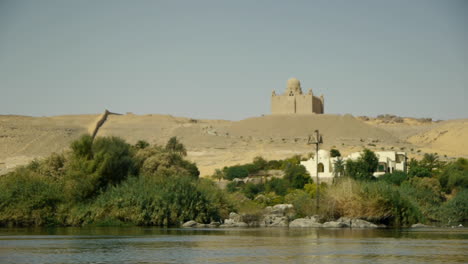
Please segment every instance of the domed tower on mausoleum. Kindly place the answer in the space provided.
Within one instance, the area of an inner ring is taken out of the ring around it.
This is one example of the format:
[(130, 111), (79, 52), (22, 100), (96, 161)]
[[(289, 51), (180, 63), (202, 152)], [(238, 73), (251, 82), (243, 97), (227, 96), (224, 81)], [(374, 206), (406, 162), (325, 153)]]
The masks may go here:
[(274, 114), (322, 114), (324, 113), (324, 98), (322, 94), (320, 97), (313, 96), (312, 88), (311, 90), (310, 88), (307, 94), (303, 94), (302, 91), (301, 85), (299, 80), (295, 78), (292, 78), (287, 81), (287, 85), (286, 92), (281, 95), (277, 95), (273, 90), (271, 98), (271, 113)]

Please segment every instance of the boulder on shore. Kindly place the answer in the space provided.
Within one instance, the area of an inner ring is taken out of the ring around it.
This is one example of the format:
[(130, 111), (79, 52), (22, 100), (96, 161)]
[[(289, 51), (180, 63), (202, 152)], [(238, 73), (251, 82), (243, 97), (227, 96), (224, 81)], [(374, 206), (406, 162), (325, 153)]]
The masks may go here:
[[(227, 223), (219, 225), (220, 228), (224, 228), (241, 227), (248, 227), (248, 224), (244, 222), (229, 222), (226, 224)], [(226, 220), (228, 220), (227, 218)]]
[(273, 206), (269, 206), (265, 208), (265, 214), (268, 215), (274, 215), (283, 216), (290, 212), (294, 209), (294, 206), (291, 204), (277, 204)]
[(295, 216), (294, 206), (291, 204), (278, 204), (273, 206), (269, 206), (265, 208), (263, 218), (259, 224), (260, 226), (265, 227), (289, 227), (289, 220)]
[(293, 228), (297, 227), (299, 228), (318, 227), (322, 227), (322, 224), (316, 221), (316, 219), (312, 217), (313, 218), (299, 218), (292, 221), (289, 225), (289, 227), (293, 227)]
[(219, 225), (219, 223), (217, 222), (213, 222), (209, 224), (207, 224), (199, 223), (193, 220), (189, 220), (191, 221), (188, 221), (183, 224), (182, 225), (183, 228), (199, 228), (214, 227), (218, 227)]
[(235, 227), (248, 227), (249, 225), (243, 221), (243, 219), (242, 215), (240, 215), (234, 212), (231, 212), (229, 215), (229, 219), (225, 219), (223, 224), (222, 224), (218, 226), (222, 228)]
[(321, 226), (328, 228), (341, 228), (350, 227), (347, 223), (338, 221), (328, 221), (330, 222), (326, 222)]
[(427, 228), (431, 227), (431, 226), (420, 223), (415, 224), (411, 225), (411, 228)]
[(353, 219), (343, 217), (338, 220), (339, 221), (346, 223), (352, 228), (377, 228), (379, 227), (375, 224), (361, 219), (355, 218), (351, 218)]
[(269, 227), (287, 227), (289, 221), (287, 217), (285, 216), (270, 215), (266, 215), (263, 219), (262, 226)]
[(211, 222), (212, 223), (208, 224), (208, 227), (219, 227), (221, 224), (218, 222), (213, 222), (215, 221)]
[(199, 225), (196, 221), (192, 220), (186, 222), (181, 226), (185, 228), (190, 228), (197, 227), (197, 225)]
[(229, 219), (233, 221), (234, 222), (241, 222), (242, 220), (242, 216), (234, 212), (231, 212), (229, 215)]

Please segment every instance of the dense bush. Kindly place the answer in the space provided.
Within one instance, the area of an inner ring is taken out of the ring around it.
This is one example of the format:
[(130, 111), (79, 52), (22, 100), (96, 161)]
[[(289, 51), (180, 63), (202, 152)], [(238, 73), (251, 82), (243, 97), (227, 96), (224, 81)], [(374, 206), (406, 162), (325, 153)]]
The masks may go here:
[(243, 166), (238, 165), (238, 166), (225, 167), (223, 170), (223, 172), (225, 179), (230, 180), (234, 180), (232, 179), (238, 178), (240, 179), (245, 178), (249, 175), (249, 171)]
[(309, 193), (305, 192), (304, 190), (300, 190), (296, 189), (286, 195), (284, 199), (285, 203), (289, 203), (293, 205), (296, 211), (298, 217), (304, 217), (311, 216), (317, 213), (315, 209), (316, 208), (315, 204), (315, 200), (313, 200)]
[(250, 199), (254, 199), (255, 196), (260, 193), (264, 191), (265, 187), (263, 184), (246, 183), (243, 188), (242, 191), (244, 195)]
[(421, 178), (428, 177), (432, 177), (432, 173), (431, 172), (428, 168), (420, 166), (411, 166), (409, 169), (408, 173), (409, 177), (417, 177)]
[(273, 170), (278, 170), (282, 168), (283, 162), (278, 160), (271, 160), (267, 162), (266, 169)]
[(392, 173), (387, 173), (378, 177), (378, 180), (381, 181), (388, 182), (386, 183), (397, 185), (399, 186), (403, 182), (408, 179), (408, 175), (405, 172), (401, 171), (395, 171)]
[(224, 179), (231, 180), (238, 178), (240, 179), (245, 178), (262, 170), (273, 169), (269, 166), (271, 166), (275, 167), (280, 165), (267, 162), (266, 160), (261, 157), (255, 157), (252, 163), (249, 163), (241, 165), (237, 165), (229, 167), (224, 167), (222, 171), (222, 175)]
[(144, 149), (138, 150), (135, 155), (135, 159), (138, 169), (139, 167), (140, 174), (147, 175), (163, 174), (168, 175), (174, 174), (176, 173), (187, 174), (195, 178), (199, 178), (199, 173), (198, 169), (195, 164), (190, 162), (186, 160), (179, 154), (165, 149), (158, 146), (152, 146)]
[(239, 190), (239, 183), (237, 182), (231, 181), (233, 182), (229, 182), (226, 186), (226, 190), (230, 193), (231, 193), (235, 192)]
[(108, 191), (99, 196), (92, 206), (97, 210), (92, 210), (90, 218), (91, 222), (97, 222), (110, 219), (125, 222), (130, 222), (139, 225), (156, 225), (160, 226), (177, 225), (184, 221), (193, 220), (203, 223), (208, 223), (211, 221), (219, 221), (227, 216), (233, 208), (226, 200), (224, 195), (213, 185), (204, 181), (198, 181), (183, 175), (172, 175), (170, 180), (167, 180), (165, 176), (161, 177), (133, 177), (120, 185), (113, 187)]
[(93, 139), (90, 135), (86, 134), (87, 135), (84, 135), (79, 139), (71, 143), (71, 148), (73, 153), (76, 158), (82, 158), (86, 160), (91, 159), (92, 157), (92, 151)]
[(367, 182), (357, 181), (350, 179), (344, 179), (327, 190), (324, 203), (328, 205), (324, 214), (334, 217), (334, 218), (343, 216), (357, 218), (367, 219), (371, 221), (389, 224), (396, 226), (403, 226), (418, 222), (423, 219), (418, 207), (414, 204), (404, 195), (400, 193), (398, 187), (382, 182)]
[(437, 179), (431, 178), (420, 178), (416, 177), (407, 181), (402, 184), (399, 190), (401, 194), (408, 198), (411, 202), (417, 206), (422, 214), (428, 220), (436, 220), (438, 217), (438, 211), (440, 206), (444, 199), (443, 195), (442, 197), (441, 187)]
[(285, 171), (284, 179), (289, 182), (289, 183), (292, 188), (301, 189), (303, 188), (305, 184), (310, 183), (312, 180), (309, 174), (304, 166), (292, 163), (287, 163), (286, 168), (285, 166), (284, 173)]
[(106, 186), (119, 183), (129, 175), (136, 172), (133, 155), (130, 149), (130, 145), (119, 138), (113, 137), (106, 137), (98, 138), (93, 141), (89, 135), (85, 135), (72, 143), (72, 154), (66, 164), (66, 174), (65, 172), (66, 181), (64, 187), (66, 192), (71, 199), (79, 201), (88, 199), (94, 197)]
[(454, 162), (446, 166), (441, 172), (439, 176), (439, 180), (442, 187), (445, 192), (449, 193), (453, 190), (460, 189), (464, 189), (462, 188), (468, 189), (468, 159), (459, 158)]
[[(304, 186), (304, 191), (308, 193), (311, 197), (316, 197), (317, 193), (317, 184), (313, 182), (309, 183)], [(328, 186), (325, 182), (321, 182), (318, 186), (319, 186), (318, 189), (320, 193), (320, 194), (325, 192), (327, 190)]]
[(290, 186), (289, 182), (284, 179), (277, 178), (273, 178), (265, 183), (265, 191), (266, 193), (270, 193), (272, 192), (282, 196), (286, 195), (287, 191)]
[(372, 175), (376, 170), (378, 166), (378, 159), (374, 152), (368, 149), (364, 149), (360, 157), (356, 160), (352, 160), (350, 159), (346, 161), (346, 175), (358, 180), (372, 180), (376, 178)]
[(46, 225), (55, 224), (55, 214), (58, 204), (64, 200), (64, 195), (60, 183), (50, 177), (41, 175), (26, 168), (19, 168), (12, 173), (2, 176), (0, 182), (0, 225), (7, 224), (19, 226), (40, 225)]
[(295, 155), (282, 161), (281, 167), (280, 169), (284, 170), (290, 166), (293, 165), (300, 165), (301, 160), (301, 156), (299, 155)]
[(266, 192), (256, 196), (254, 200), (255, 202), (263, 207), (277, 205), (275, 204), (280, 204), (284, 203), (284, 196), (279, 195), (273, 192)]
[(264, 170), (268, 168), (268, 162), (266, 160), (259, 156), (258, 156), (254, 158), (253, 163), (254, 166), (256, 171)]
[(455, 196), (455, 197), (443, 204), (439, 213), (439, 219), (445, 223), (450, 224), (454, 224), (468, 220), (468, 189), (461, 189)]
[(28, 226), (33, 225), (64, 225), (109, 224), (129, 223), (143, 225), (176, 225), (184, 221), (194, 219), (201, 222), (217, 221), (228, 216), (229, 212), (235, 209), (228, 201), (225, 194), (210, 181), (198, 179), (199, 172), (195, 164), (183, 159), (182, 145), (176, 140), (175, 149), (153, 146), (131, 146), (121, 139), (114, 137), (104, 137), (92, 139), (88, 134), (71, 143), (71, 151), (64, 154), (54, 154), (43, 160), (35, 160), (27, 166), (19, 168), (8, 174), (0, 177), (0, 225)]

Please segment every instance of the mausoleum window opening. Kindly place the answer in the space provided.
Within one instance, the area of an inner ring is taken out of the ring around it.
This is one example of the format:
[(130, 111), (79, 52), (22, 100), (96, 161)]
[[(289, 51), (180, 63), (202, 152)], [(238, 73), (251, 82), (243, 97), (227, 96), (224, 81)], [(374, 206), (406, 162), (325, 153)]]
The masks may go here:
[(324, 164), (323, 163), (319, 163), (318, 166), (318, 171), (319, 173), (323, 173), (324, 171)]

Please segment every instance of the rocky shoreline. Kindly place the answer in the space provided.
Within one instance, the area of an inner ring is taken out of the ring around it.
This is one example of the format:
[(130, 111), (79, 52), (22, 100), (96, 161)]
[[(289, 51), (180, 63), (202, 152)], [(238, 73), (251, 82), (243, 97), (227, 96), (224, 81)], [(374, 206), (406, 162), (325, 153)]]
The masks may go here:
[(231, 212), (228, 219), (225, 219), (223, 223), (215, 222), (208, 224), (199, 223), (193, 220), (188, 221), (182, 224), (182, 228), (233, 228), (238, 227), (278, 227), (301, 228), (385, 228), (385, 225), (378, 225), (361, 219), (342, 217), (334, 221), (322, 222), (319, 216), (314, 216), (302, 218), (295, 218), (295, 212), (292, 204), (277, 204), (277, 205), (266, 207), (262, 215), (241, 215), (235, 212)]

